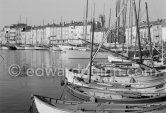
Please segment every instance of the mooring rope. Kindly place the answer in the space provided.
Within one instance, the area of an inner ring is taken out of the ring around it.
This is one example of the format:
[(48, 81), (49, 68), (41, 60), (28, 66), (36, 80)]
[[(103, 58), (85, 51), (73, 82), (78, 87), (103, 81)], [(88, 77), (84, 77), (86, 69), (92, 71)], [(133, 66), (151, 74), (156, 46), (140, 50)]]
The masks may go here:
[(28, 110), (28, 113), (33, 113), (33, 109), (34, 101), (33, 95), (30, 100), (31, 100), (31, 102), (30, 106)]

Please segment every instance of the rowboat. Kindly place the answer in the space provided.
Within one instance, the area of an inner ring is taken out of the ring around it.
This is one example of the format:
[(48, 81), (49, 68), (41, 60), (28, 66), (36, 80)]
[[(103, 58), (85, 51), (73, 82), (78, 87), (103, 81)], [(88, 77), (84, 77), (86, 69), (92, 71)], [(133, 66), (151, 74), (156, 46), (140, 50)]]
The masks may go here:
[(36, 95), (33, 96), (34, 102), (38, 112), (41, 113), (97, 113), (111, 113), (139, 113), (146, 112), (155, 111), (157, 112), (160, 108), (160, 110), (166, 106), (165, 104), (161, 104), (151, 105), (153, 104), (146, 105), (142, 104), (142, 105), (120, 104), (102, 103), (84, 102), (74, 101), (70, 101), (55, 99), (53, 98)]

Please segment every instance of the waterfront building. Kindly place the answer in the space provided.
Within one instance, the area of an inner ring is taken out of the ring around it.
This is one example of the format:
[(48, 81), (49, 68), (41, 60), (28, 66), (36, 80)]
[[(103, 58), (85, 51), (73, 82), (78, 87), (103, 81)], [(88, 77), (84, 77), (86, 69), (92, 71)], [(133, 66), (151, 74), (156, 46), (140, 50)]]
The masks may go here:
[[(95, 29), (94, 34), (94, 43), (101, 43), (102, 42), (104, 37), (107, 30), (106, 28), (98, 28), (100, 29)], [(104, 43), (107, 43), (107, 41), (106, 39)]]
[(166, 41), (166, 21), (164, 21), (162, 25), (162, 39), (165, 43)]
[[(166, 20), (156, 20), (158, 21), (154, 21), (150, 22), (150, 29), (152, 42), (155, 44), (160, 44), (164, 37), (165, 33), (165, 29), (163, 24), (164, 24)], [(133, 26), (132, 29), (132, 33), (131, 32), (131, 28), (127, 28), (126, 31), (126, 44), (130, 45), (134, 45), (139, 43), (138, 42), (136, 39), (136, 26)], [(141, 44), (145, 44), (146, 43), (145, 40), (149, 40), (148, 37), (148, 27), (146, 22), (141, 22), (139, 25), (140, 32), (140, 36)], [(132, 34), (132, 38), (131, 39), (131, 34)]]
[[(81, 44), (85, 42), (79, 39), (84, 39), (85, 31), (85, 26), (83, 22), (71, 22), (70, 26), (69, 27), (69, 39), (70, 43), (74, 44), (78, 45), (76, 44)], [(87, 25), (87, 29), (86, 40), (89, 41), (90, 41), (91, 35), (91, 22), (88, 22)]]
[(0, 30), (0, 44), (6, 44), (7, 43), (7, 39), (5, 35), (6, 35), (6, 33), (4, 29)]

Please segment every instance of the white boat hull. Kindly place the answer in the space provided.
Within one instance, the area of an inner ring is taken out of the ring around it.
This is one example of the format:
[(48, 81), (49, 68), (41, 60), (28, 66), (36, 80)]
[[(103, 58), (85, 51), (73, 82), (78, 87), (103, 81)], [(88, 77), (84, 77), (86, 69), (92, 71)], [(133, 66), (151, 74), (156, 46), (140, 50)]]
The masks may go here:
[(57, 108), (54, 106), (48, 105), (50, 104), (46, 103), (35, 97), (34, 96), (34, 101), (37, 109), (39, 113), (73, 113), (71, 112), (65, 111)]
[(3, 47), (5, 46), (1, 47), (2, 50), (8, 50), (8, 47)]
[(58, 47), (54, 46), (49, 48), (52, 50), (55, 51), (60, 51), (62, 50)]
[(63, 45), (59, 45), (58, 47), (63, 51), (69, 50), (74, 48), (72, 47), (74, 46)]
[(130, 63), (132, 61), (128, 60), (124, 60), (117, 57), (115, 57), (111, 55), (108, 56), (108, 61), (112, 63), (115, 62), (123, 62)]
[[(131, 90), (135, 91), (138, 91), (143, 93), (148, 92), (156, 92), (165, 91), (166, 89), (166, 79), (164, 75), (162, 76), (164, 77), (158, 78), (145, 76), (143, 77), (136, 77), (137, 79), (135, 80), (138, 80), (134, 83), (131, 82), (132, 77), (128, 76), (129, 77), (118, 77), (114, 76), (110, 77), (102, 77), (95, 75), (91, 77), (91, 81), (92, 80), (98, 81), (98, 83), (102, 83), (106, 85), (109, 85), (109, 83), (117, 83), (125, 85), (131, 85), (131, 87), (135, 88)], [(65, 73), (65, 77), (66, 77), (68, 82), (73, 83), (77, 85), (83, 86), (81, 85), (84, 85), (80, 82), (76, 80), (75, 81), (75, 77), (83, 78), (88, 80), (90, 78), (88, 78), (89, 76), (82, 73), (74, 73), (73, 71), (66, 69)], [(87, 85), (86, 85), (87, 87), (89, 86)], [(165, 74), (164, 72), (163, 74)]]
[(29, 47), (31, 46), (27, 47), (29, 46), (25, 46), (25, 50), (34, 50), (34, 47)]
[(19, 50), (24, 50), (26, 48), (22, 46), (16, 46), (16, 49)]

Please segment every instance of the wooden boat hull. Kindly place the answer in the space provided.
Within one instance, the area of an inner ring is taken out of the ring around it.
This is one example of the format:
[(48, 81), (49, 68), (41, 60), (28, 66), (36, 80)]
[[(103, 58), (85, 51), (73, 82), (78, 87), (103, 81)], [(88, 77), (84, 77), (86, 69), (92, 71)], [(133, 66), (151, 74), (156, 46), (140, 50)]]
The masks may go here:
[(34, 97), (33, 95), (34, 102), (39, 113), (126, 113), (140, 113), (152, 111), (158, 111), (152, 113), (157, 113), (160, 108), (160, 110), (165, 107), (166, 107), (166, 105), (164, 104), (152, 105), (154, 104), (144, 105), (136, 105), (126, 104), (128, 105), (123, 104), (119, 104), (103, 103), (84, 102), (74, 101), (65, 101), (54, 99), (55, 98), (46, 97), (35, 95)]
[(11, 45), (7, 47), (10, 49), (8, 50), (17, 50), (17, 48), (15, 46)]
[(148, 104), (153, 103), (166, 102), (166, 95), (158, 96), (151, 97), (145, 98), (130, 98), (114, 99), (109, 98), (111, 97), (104, 98), (106, 97), (98, 97), (94, 95), (90, 96), (87, 92), (82, 92), (76, 89), (70, 85), (67, 85), (67, 93), (71, 96), (73, 100), (86, 101), (91, 101), (92, 99), (96, 102), (102, 102), (100, 103), (108, 102), (116, 104)]
[(52, 105), (49, 104), (43, 101), (37, 97), (35, 95), (34, 100), (35, 104), (37, 109), (39, 113), (70, 113), (72, 112), (65, 111), (52, 106)]
[[(129, 86), (132, 82), (133, 83), (132, 85), (134, 88), (134, 83), (137, 84), (137, 83), (141, 85), (135, 85), (135, 87), (144, 87), (148, 86), (143, 85), (144, 83), (149, 84), (157, 84), (159, 85), (161, 83), (166, 83), (166, 72), (162, 72), (157, 74), (146, 76), (131, 76), (127, 75), (115, 76), (106, 76), (106, 77), (98, 75), (101, 73), (97, 74), (94, 74), (91, 79), (97, 81), (106, 83), (110, 83), (114, 81), (117, 81), (115, 82), (120, 83), (126, 85), (128, 84)], [(69, 82), (72, 82), (73, 80), (73, 78), (78, 77), (88, 78), (89, 76), (84, 74), (84, 76), (81, 71), (69, 69), (66, 69), (65, 71), (65, 75)]]

